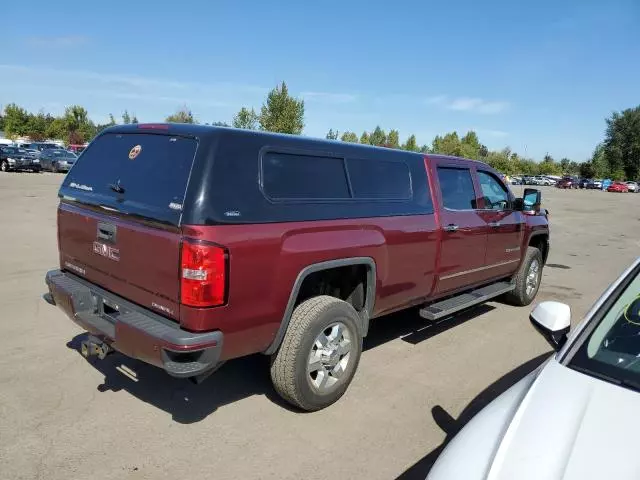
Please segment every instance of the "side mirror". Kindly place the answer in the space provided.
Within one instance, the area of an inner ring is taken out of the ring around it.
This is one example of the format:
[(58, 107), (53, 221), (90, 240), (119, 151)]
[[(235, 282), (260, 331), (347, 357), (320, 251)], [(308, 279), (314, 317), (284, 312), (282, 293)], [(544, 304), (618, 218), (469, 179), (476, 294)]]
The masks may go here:
[(542, 201), (542, 195), (540, 191), (536, 189), (530, 189), (528, 188), (524, 190), (523, 199), (523, 211), (532, 211), (539, 214)]
[(539, 332), (552, 347), (556, 351), (560, 350), (567, 340), (567, 336), (570, 329), (571, 312), (569, 306), (563, 303), (552, 301), (545, 301), (537, 305), (530, 314), (530, 320), (535, 329)]

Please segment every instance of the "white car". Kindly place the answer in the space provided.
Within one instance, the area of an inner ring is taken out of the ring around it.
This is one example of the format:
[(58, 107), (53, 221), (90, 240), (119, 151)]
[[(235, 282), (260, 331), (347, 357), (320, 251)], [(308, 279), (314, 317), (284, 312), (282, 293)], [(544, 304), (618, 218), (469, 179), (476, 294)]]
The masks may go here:
[(608, 479), (623, 480), (640, 478), (640, 457), (635, 436), (640, 430), (640, 258), (612, 284), (568, 338), (570, 323), (570, 307), (559, 302), (542, 302), (534, 309), (530, 318), (534, 326), (558, 352), (547, 362), (498, 397), (475, 416), (446, 446), (428, 475), (429, 480), (481, 480)]
[(638, 192), (640, 189), (639, 185), (636, 182), (630, 181), (625, 182), (629, 190), (629, 192)]

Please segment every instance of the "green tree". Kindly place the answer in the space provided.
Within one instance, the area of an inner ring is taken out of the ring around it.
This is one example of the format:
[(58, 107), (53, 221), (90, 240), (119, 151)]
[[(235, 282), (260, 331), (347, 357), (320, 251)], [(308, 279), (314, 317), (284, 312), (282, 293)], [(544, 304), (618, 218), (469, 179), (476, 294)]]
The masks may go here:
[(393, 129), (389, 131), (389, 133), (387, 137), (386, 145), (391, 148), (400, 148), (399, 134), (398, 130)]
[(211, 122), (211, 126), (227, 127), (231, 126), (225, 122), (221, 121)]
[(187, 106), (183, 106), (174, 113), (165, 118), (166, 122), (175, 123), (184, 123), (193, 124), (197, 123), (195, 119), (191, 110)]
[(48, 125), (45, 132), (46, 138), (50, 139), (54, 139), (61, 140), (68, 136), (64, 119), (61, 117), (57, 117)]
[(33, 115), (29, 115), (29, 119), (27, 123), (26, 130), (26, 134), (34, 141), (44, 141), (47, 137), (47, 129), (48, 125), (46, 115), (42, 112), (37, 113), (39, 114)]
[(478, 152), (479, 158), (485, 158), (487, 157), (489, 153), (488, 148), (484, 145), (481, 144)]
[(339, 133), (336, 129), (335, 133), (331, 128), (328, 133), (326, 135), (326, 139), (333, 140), (338, 140), (339, 136)]
[(478, 159), (480, 156), (480, 150), (482, 146), (479, 141), (477, 134), (473, 131), (470, 131), (460, 139), (460, 156), (467, 158), (474, 159)]
[(423, 144), (421, 148), (420, 146), (420, 152), (425, 154), (430, 153), (431, 153), (431, 150), (429, 146), (425, 144), (424, 146)]
[(139, 122), (136, 115), (134, 113), (131, 119), (131, 124), (135, 124), (139, 123)]
[(5, 134), (9, 137), (15, 137), (27, 135), (27, 127), (29, 120), (29, 115), (26, 110), (13, 103), (6, 105), (4, 112), (4, 128)]
[(590, 161), (592, 167), (593, 173), (594, 178), (602, 179), (611, 176), (610, 168), (605, 155), (605, 146), (602, 142), (595, 147), (595, 148)]
[(433, 141), (432, 147), (433, 153), (436, 153), (448, 155), (461, 156), (462, 152), (462, 148), (460, 140), (458, 136), (457, 132), (453, 131), (455, 132), (447, 133), (444, 137), (436, 136)]
[(368, 133), (369, 132), (364, 131), (360, 137), (360, 143), (363, 144), (370, 144), (370, 137)]
[(66, 139), (69, 144), (76, 144), (88, 141), (96, 135), (96, 126), (89, 120), (87, 110), (83, 107), (79, 105), (73, 105), (66, 108), (63, 119), (64, 129), (67, 137)]
[(505, 148), (500, 151), (490, 151), (487, 156), (486, 161), (490, 166), (503, 173), (508, 175), (516, 173), (516, 164), (512, 160), (511, 150), (509, 148)]
[(387, 142), (387, 136), (385, 132), (380, 128), (381, 127), (377, 125), (370, 137), (370, 144), (377, 146), (384, 146)]
[(357, 135), (353, 132), (349, 131), (345, 131), (342, 135), (340, 139), (344, 142), (354, 143), (358, 143), (358, 139)]
[(579, 165), (579, 174), (581, 177), (591, 179), (596, 177), (595, 170), (592, 162), (588, 161), (584, 162)]
[(417, 144), (416, 136), (412, 134), (408, 138), (404, 144), (402, 145), (402, 149), (405, 150), (414, 152), (418, 152), (419, 148)]
[(123, 124), (131, 124), (131, 117), (127, 110), (125, 110), (122, 115), (122, 118)]
[(281, 84), (269, 92), (266, 102), (262, 106), (259, 118), (260, 128), (267, 131), (294, 134), (301, 134), (304, 127), (304, 101), (294, 98), (289, 95), (287, 86), (284, 81)]
[(560, 166), (562, 170), (563, 173), (571, 173), (569, 172), (569, 168), (571, 161), (567, 158), (565, 157), (560, 160)]
[(258, 123), (258, 116), (254, 110), (255, 109), (250, 110), (243, 106), (240, 111), (233, 117), (232, 123), (233, 127), (238, 128), (254, 130), (257, 129)]
[(554, 160), (552, 156), (547, 153), (544, 157), (542, 162), (539, 164), (538, 168), (539, 174), (544, 175), (562, 175), (562, 169), (561, 165)]
[(117, 124), (116, 119), (115, 121), (114, 115), (110, 113), (109, 116), (109, 123), (105, 125), (112, 126), (113, 126)]
[(636, 180), (640, 177), (640, 106), (624, 110), (620, 112), (615, 112), (606, 120), (607, 126), (605, 134), (604, 149), (604, 155), (610, 171), (614, 172), (613, 177), (619, 176), (620, 172), (624, 172), (624, 178)]

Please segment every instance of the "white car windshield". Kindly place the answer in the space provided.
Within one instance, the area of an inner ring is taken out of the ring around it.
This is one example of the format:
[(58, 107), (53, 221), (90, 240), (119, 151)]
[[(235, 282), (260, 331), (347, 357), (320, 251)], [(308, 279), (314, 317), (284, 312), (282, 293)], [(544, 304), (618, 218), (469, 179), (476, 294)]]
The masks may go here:
[(588, 328), (590, 332), (568, 364), (585, 373), (589, 373), (609, 381), (630, 387), (640, 389), (640, 276), (637, 271), (627, 279), (626, 284), (606, 302), (594, 320), (596, 321), (595, 327)]

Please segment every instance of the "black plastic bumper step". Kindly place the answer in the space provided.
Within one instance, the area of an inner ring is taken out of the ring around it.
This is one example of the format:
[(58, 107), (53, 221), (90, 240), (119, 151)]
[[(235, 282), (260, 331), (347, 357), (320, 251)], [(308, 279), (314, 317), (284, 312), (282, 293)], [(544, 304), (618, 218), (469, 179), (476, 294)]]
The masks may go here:
[(428, 320), (437, 320), (477, 304), (482, 303), (490, 299), (511, 291), (515, 288), (515, 284), (510, 282), (498, 282), (487, 286), (436, 302), (425, 307), (420, 310), (420, 316)]

